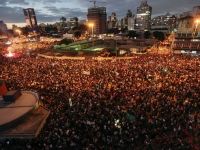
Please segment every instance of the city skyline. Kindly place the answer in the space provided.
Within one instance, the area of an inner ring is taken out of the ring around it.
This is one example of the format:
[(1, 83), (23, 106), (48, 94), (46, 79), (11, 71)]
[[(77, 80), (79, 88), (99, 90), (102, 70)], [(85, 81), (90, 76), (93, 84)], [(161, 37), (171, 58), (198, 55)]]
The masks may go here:
[[(25, 23), (22, 9), (31, 7), (35, 9), (37, 17), (39, 22), (55, 22), (59, 20), (61, 16), (63, 16), (67, 18), (74, 17), (78, 17), (81, 19), (86, 19), (87, 17), (87, 9), (93, 5), (88, 1), (90, 0), (75, 0), (71, 1), (67, 0), (57, 0), (55, 3), (54, 0), (3, 0), (5, 1), (0, 1), (0, 20), (4, 20), (5, 23), (14, 23), (12, 24)], [(148, 3), (153, 9), (152, 15), (154, 16), (162, 14), (165, 14), (166, 12), (175, 13), (179, 13), (191, 10), (193, 6), (198, 5), (198, 4), (197, 0), (181, 0), (177, 1), (169, 0), (168, 1), (164, 0), (148, 0)], [(136, 13), (136, 9), (139, 5), (141, 1), (142, 0), (127, 0), (121, 1), (107, 0), (105, 4), (101, 3), (97, 3), (98, 7), (102, 5), (107, 7), (107, 13), (109, 14), (112, 12), (116, 12), (118, 17), (124, 17), (128, 9), (130, 9), (135, 13)]]

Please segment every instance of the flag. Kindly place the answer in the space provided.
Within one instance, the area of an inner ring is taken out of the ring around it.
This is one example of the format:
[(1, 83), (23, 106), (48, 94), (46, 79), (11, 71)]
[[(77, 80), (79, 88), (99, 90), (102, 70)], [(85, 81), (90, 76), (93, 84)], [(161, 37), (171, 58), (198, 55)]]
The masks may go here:
[(0, 80), (0, 94), (1, 96), (5, 96), (7, 92), (7, 88), (5, 82)]

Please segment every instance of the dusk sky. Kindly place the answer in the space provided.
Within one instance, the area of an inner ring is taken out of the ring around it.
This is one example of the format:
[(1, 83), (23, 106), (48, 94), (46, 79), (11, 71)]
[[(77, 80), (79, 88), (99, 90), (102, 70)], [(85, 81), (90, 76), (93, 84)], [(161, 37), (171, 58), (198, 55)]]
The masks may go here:
[[(30, 7), (35, 9), (38, 21), (39, 22), (53, 22), (58, 21), (61, 16), (63, 16), (67, 18), (76, 16), (80, 19), (86, 19), (87, 12), (87, 8), (93, 5), (88, 1), (90, 0), (0, 0), (0, 20), (4, 20), (7, 23), (20, 23), (24, 22), (24, 18), (23, 14), (22, 9)], [(149, 6), (150, 4), (153, 8), (153, 15), (155, 16), (156, 15), (165, 14), (166, 12), (177, 13), (188, 11), (192, 10), (192, 7), (196, 5), (200, 5), (200, 0), (148, 0)], [(131, 9), (135, 14), (136, 10), (136, 9), (139, 4), (141, 0), (104, 0), (105, 4), (101, 3), (97, 3), (97, 5), (102, 5), (107, 7), (107, 11), (109, 16), (111, 12), (115, 11), (119, 17), (125, 16), (126, 13), (128, 9)], [(97, 0), (100, 1), (102, 0)]]

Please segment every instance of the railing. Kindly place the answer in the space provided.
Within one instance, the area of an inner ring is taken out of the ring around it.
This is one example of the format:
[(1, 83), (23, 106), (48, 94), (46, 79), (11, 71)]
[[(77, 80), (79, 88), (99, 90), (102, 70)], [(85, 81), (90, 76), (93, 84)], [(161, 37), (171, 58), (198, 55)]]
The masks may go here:
[(175, 38), (180, 39), (187, 39), (200, 38), (200, 35), (197, 33), (194, 34), (190, 33), (177, 33), (175, 36)]
[(173, 45), (173, 49), (176, 50), (180, 49), (189, 50), (199, 50), (200, 52), (200, 41), (196, 42), (186, 41), (175, 41)]

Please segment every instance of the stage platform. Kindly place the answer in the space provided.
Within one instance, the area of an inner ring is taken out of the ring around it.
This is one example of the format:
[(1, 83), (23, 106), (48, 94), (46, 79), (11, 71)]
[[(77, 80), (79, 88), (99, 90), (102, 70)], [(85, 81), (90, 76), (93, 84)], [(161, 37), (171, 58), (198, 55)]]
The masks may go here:
[(1, 100), (0, 103), (0, 138), (33, 138), (37, 136), (46, 121), (47, 117), (48, 117), (50, 112), (39, 105), (39, 99), (37, 93), (26, 91), (22, 91), (22, 94), (15, 102), (11, 103), (5, 103), (5, 102)]
[(31, 112), (23, 121), (18, 124), (17, 125), (2, 131), (0, 131), (0, 140), (3, 139), (7, 139), (11, 138), (18, 139), (31, 139), (36, 138), (39, 134), (41, 130), (46, 122), (46, 120), (48, 117), (50, 113), (49, 111), (41, 107), (40, 107), (35, 111)]

